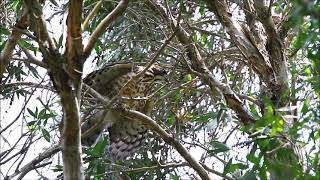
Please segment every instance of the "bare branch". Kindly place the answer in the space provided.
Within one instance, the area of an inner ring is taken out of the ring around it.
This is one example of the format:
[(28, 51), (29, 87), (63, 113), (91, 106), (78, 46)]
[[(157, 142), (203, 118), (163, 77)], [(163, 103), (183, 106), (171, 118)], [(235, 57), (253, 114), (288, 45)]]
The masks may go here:
[(7, 177), (4, 178), (7, 179), (12, 179), (16, 176), (20, 174), (26, 175), (24, 174), (26, 174), (35, 168), (36, 165), (41, 162), (45, 159), (50, 157), (56, 153), (60, 151), (60, 145), (58, 145), (56, 144), (47, 150), (41, 153), (35, 158), (31, 161), (25, 165), (17, 171), (15, 172), (11, 175)]
[(81, 80), (83, 65), (83, 56), (82, 33), (81, 24), (83, 5), (83, 0), (71, 0), (69, 6), (69, 11), (67, 25), (66, 53), (65, 51), (68, 68), (66, 73), (60, 74), (58, 68), (55, 77), (58, 78), (57, 82), (61, 83), (59, 95), (60, 95), (63, 107), (64, 115), (63, 137), (62, 141), (63, 155), (63, 171), (64, 179), (77, 179), (81, 180), (84, 179), (81, 154), (81, 147), (80, 102), (79, 103), (81, 92)]
[(13, 82), (15, 83), (10, 83), (2, 84), (0, 85), (0, 89), (10, 88), (14, 87), (23, 86), (27, 86), (36, 88), (40, 88), (47, 89), (53, 91), (52, 86), (46, 85), (42, 85), (37, 83), (31, 82)]

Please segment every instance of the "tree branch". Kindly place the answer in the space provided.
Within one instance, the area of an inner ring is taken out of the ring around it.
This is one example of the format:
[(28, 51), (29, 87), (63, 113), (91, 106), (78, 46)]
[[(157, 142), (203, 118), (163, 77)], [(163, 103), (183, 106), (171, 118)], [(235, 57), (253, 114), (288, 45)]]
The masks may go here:
[(103, 19), (92, 34), (86, 47), (85, 46), (84, 55), (85, 60), (90, 54), (93, 48), (95, 43), (100, 36), (102, 35), (105, 30), (107, 26), (109, 26), (111, 22), (112, 22), (118, 17), (122, 15), (126, 9), (128, 5), (129, 0), (121, 0), (114, 10), (106, 17)]
[(29, 24), (28, 19), (28, 13), (27, 8), (24, 8), (24, 10), (21, 17), (17, 22), (15, 26), (15, 28), (13, 28), (11, 35), (8, 39), (3, 49), (0, 54), (0, 81), (6, 68), (10, 61), (11, 60), (13, 51), (17, 42), (20, 38), (22, 34), (22, 32), (17, 29), (25, 29), (27, 28)]
[(93, 9), (87, 17), (84, 22), (82, 26), (82, 28), (84, 31), (87, 27), (89, 23), (90, 19), (92, 19), (96, 14), (100, 8), (102, 4), (102, 1), (101, 0), (97, 2)]
[(81, 132), (80, 103), (79, 103), (81, 92), (81, 79), (84, 60), (83, 57), (82, 32), (81, 25), (83, 5), (83, 0), (71, 0), (69, 6), (69, 11), (67, 23), (67, 29), (66, 52), (65, 51), (68, 68), (66, 72), (68, 74), (55, 74), (55, 76), (59, 78), (59, 82), (63, 85), (59, 87), (64, 113), (63, 140), (62, 139), (63, 157), (63, 163), (64, 179), (68, 180), (75, 179), (83, 180), (84, 176), (82, 167), (81, 148)]
[[(152, 170), (161, 169), (175, 168), (179, 167), (188, 166), (188, 163), (184, 162), (180, 163), (173, 163), (161, 165), (160, 163), (160, 165), (145, 167), (136, 168), (130, 169), (120, 170), (120, 172), (127, 173), (138, 173)], [(119, 171), (112, 171), (104, 173), (104, 175), (109, 174), (115, 173), (119, 173)]]
[(198, 161), (195, 160), (185, 147), (181, 144), (173, 137), (169, 134), (159, 125), (154, 120), (142, 113), (137, 111), (131, 110), (124, 110), (124, 115), (139, 121), (141, 122), (147, 127), (155, 132), (168, 144), (169, 144), (175, 148), (180, 154), (189, 164), (199, 175), (202, 179), (207, 180), (211, 179), (210, 178), (208, 174)]
[(12, 175), (5, 177), (5, 180), (13, 179), (16, 176), (20, 174), (26, 175), (27, 173), (37, 167), (36, 166), (36, 165), (41, 162), (45, 159), (50, 157), (56, 153), (60, 151), (60, 145), (56, 144), (47, 150), (41, 153), (35, 158), (27, 164), (25, 165), (17, 171), (12, 174)]
[(212, 92), (219, 90), (224, 96), (229, 107), (234, 110), (237, 114), (242, 123), (246, 124), (255, 122), (255, 120), (251, 114), (247, 109), (244, 104), (228, 85), (220, 82), (214, 76), (205, 64), (202, 58), (198, 49), (190, 36), (185, 29), (176, 22), (176, 20), (169, 16), (164, 7), (154, 1), (150, 0), (146, 2), (150, 5), (150, 7), (161, 15), (168, 23), (173, 29), (177, 29), (177, 37), (181, 44), (183, 44), (187, 49), (188, 55), (192, 63), (192, 67), (194, 70), (190, 69), (193, 73), (197, 75), (211, 88)]
[(226, 29), (230, 37), (239, 49), (243, 55), (248, 61), (248, 63), (252, 66), (254, 70), (264, 81), (268, 84), (272, 76), (272, 69), (268, 63), (267, 64), (268, 59), (267, 59), (260, 53), (258, 48), (255, 45), (250, 37), (250, 33), (246, 32), (248, 31), (245, 27), (240, 25), (236, 20), (234, 20), (228, 11), (226, 2), (223, 0), (204, 0), (208, 6), (209, 10), (215, 13), (215, 14), (219, 19), (222, 24)]

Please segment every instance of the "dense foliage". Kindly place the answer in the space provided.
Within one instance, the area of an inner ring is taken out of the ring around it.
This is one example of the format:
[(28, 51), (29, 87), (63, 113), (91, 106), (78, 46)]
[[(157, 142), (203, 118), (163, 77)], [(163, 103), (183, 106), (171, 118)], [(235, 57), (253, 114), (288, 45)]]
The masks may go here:
[[(176, 1), (167, 0), (159, 1), (148, 0), (146, 1), (130, 1), (124, 13), (118, 17), (106, 28), (104, 34), (94, 43), (94, 49), (84, 64), (83, 77), (90, 72), (110, 63), (132, 62), (145, 65), (160, 53), (155, 62), (168, 69), (167, 82), (160, 87), (152, 97), (154, 105), (151, 117), (168, 133), (188, 150), (190, 154), (180, 154), (171, 143), (166, 142), (157, 133), (150, 131), (148, 140), (143, 148), (131, 158), (121, 161), (113, 161), (107, 151), (108, 135), (107, 133), (96, 146), (82, 149), (82, 156), (85, 176), (95, 179), (188, 179), (199, 177), (193, 166), (185, 161), (185, 156), (190, 155), (200, 163), (212, 179), (277, 179), (281, 178), (320, 179), (320, 129), (320, 13), (320, 1), (272, 1), (266, 5), (270, 18), (261, 17), (263, 10), (259, 11), (260, 4), (253, 1), (226, 1), (228, 12), (224, 14), (216, 7), (221, 1)], [(5, 14), (0, 20), (0, 60), (3, 61), (6, 45), (16, 29), (23, 35), (18, 40), (4, 73), (0, 74), (1, 79), (0, 178), (62, 178), (63, 171), (62, 154), (59, 147), (63, 118), (61, 98), (48, 73), (49, 61), (43, 60), (46, 56), (32, 22), (29, 28), (21, 29), (16, 27), (16, 20), (24, 16), (25, 5), (22, 0), (0, 1), (1, 15)], [(66, 54), (68, 2), (40, 1), (50, 37), (56, 47), (56, 53)], [(88, 20), (88, 24), (82, 26), (83, 43), (85, 48), (91, 35), (106, 16), (116, 7), (119, 2), (107, 1), (85, 0), (83, 7), (83, 21)], [(232, 26), (225, 15), (237, 22)], [(286, 69), (276, 68), (282, 64), (287, 65)], [(274, 39), (279, 40), (282, 44), (278, 47)], [(275, 53), (274, 46), (283, 54)], [(264, 66), (270, 66), (269, 70), (263, 71)], [(279, 80), (273, 80), (286, 73)], [(53, 64), (61, 62), (57, 58)], [(173, 40), (166, 41), (171, 35)], [(271, 20), (274, 26), (268, 26)]]

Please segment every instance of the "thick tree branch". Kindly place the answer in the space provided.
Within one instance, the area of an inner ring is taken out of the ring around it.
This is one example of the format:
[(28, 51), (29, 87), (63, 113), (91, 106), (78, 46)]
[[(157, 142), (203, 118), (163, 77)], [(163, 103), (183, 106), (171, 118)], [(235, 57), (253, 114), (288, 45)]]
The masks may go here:
[(66, 55), (66, 60), (68, 65), (67, 74), (56, 74), (56, 76), (60, 76), (59, 79), (62, 86), (59, 87), (61, 99), (63, 107), (64, 113), (63, 139), (62, 143), (63, 153), (63, 160), (64, 164), (63, 168), (64, 172), (64, 179), (68, 180), (75, 179), (84, 179), (83, 169), (82, 169), (81, 146), (80, 104), (81, 84), (81, 79), (84, 59), (83, 61), (83, 57), (82, 32), (81, 25), (83, 4), (82, 0), (71, 0), (69, 6), (69, 11), (67, 24), (68, 28), (67, 28)]
[(270, 78), (273, 74), (272, 68), (270, 67), (270, 63), (268, 63), (268, 59), (265, 58), (259, 51), (256, 45), (255, 45), (250, 37), (250, 34), (244, 26), (242, 26), (235, 20), (233, 18), (228, 11), (227, 5), (224, 0), (205, 0), (206, 3), (211, 11), (214, 12), (226, 29), (228, 33), (233, 41), (237, 46), (243, 55), (247, 59), (249, 64), (250, 64), (257, 74), (259, 74), (262, 79), (268, 84), (271, 78)]
[(93, 48), (95, 43), (100, 36), (102, 35), (105, 30), (107, 26), (109, 26), (111, 22), (112, 22), (117, 18), (123, 14), (126, 9), (128, 5), (129, 0), (121, 0), (114, 10), (106, 17), (102, 20), (93, 33), (90, 38), (88, 43), (86, 47), (85, 46), (84, 55), (85, 59), (89, 56)]
[(275, 96), (278, 96), (277, 103), (277, 107), (286, 105), (288, 100), (287, 96), (284, 96), (288, 90), (288, 75), (287, 58), (286, 58), (283, 40), (280, 36), (280, 33), (278, 33), (275, 24), (271, 15), (270, 8), (267, 7), (262, 0), (258, 0), (253, 2), (259, 19), (263, 26), (266, 32), (267, 40), (266, 45), (266, 49), (268, 52), (269, 57), (272, 68), (275, 74), (274, 79), (274, 88), (273, 86)]
[(81, 87), (81, 75), (83, 62), (82, 58), (83, 46), (82, 48), (81, 27), (82, 1), (74, 0), (70, 2), (68, 20), (68, 32), (66, 53), (66, 57), (64, 57), (57, 51), (55, 46), (48, 33), (42, 12), (42, 8), (38, 1), (29, 0), (25, 0), (29, 13), (30, 17), (34, 19), (30, 26), (36, 37), (45, 62), (48, 66), (51, 79), (61, 98), (63, 109), (64, 120), (63, 139), (63, 145), (64, 179), (84, 179), (82, 168), (80, 137), (80, 116), (79, 99)]
[(20, 18), (17, 22), (15, 26), (15, 28), (13, 28), (12, 32), (7, 41), (4, 47), (0, 53), (0, 81), (2, 77), (4, 72), (12, 57), (12, 54), (14, 49), (17, 42), (20, 38), (22, 34), (22, 32), (17, 29), (25, 29), (27, 28), (29, 24), (28, 19), (28, 13), (27, 8), (25, 8)]
[(214, 76), (205, 64), (202, 58), (198, 49), (190, 36), (185, 29), (176, 22), (176, 20), (169, 16), (165, 9), (161, 5), (156, 2), (150, 0), (146, 2), (148, 2), (149, 6), (161, 15), (168, 23), (173, 29), (177, 29), (177, 37), (181, 44), (185, 45), (187, 48), (188, 55), (192, 63), (192, 68), (196, 70), (192, 72), (200, 77), (211, 89), (213, 91), (219, 90), (224, 96), (230, 108), (234, 110), (237, 114), (241, 121), (241, 122), (246, 124), (255, 122), (255, 120), (251, 114), (246, 108), (245, 105), (232, 90), (228, 85), (220, 82)]
[(76, 89), (80, 89), (78, 83), (80, 82), (82, 74), (82, 70), (84, 61), (83, 57), (82, 32), (81, 24), (82, 18), (82, 14), (83, 4), (82, 0), (71, 0), (70, 3), (69, 7), (69, 11), (67, 23), (67, 33), (66, 48), (66, 52), (68, 67), (68, 72), (71, 77), (75, 80)]

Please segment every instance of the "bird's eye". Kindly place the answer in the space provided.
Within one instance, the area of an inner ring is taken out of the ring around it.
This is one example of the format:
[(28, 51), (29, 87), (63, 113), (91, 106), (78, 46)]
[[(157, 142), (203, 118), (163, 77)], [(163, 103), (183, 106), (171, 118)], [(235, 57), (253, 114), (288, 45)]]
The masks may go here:
[(156, 75), (163, 76), (167, 74), (166, 70), (162, 68), (156, 67), (152, 69), (154, 75)]

